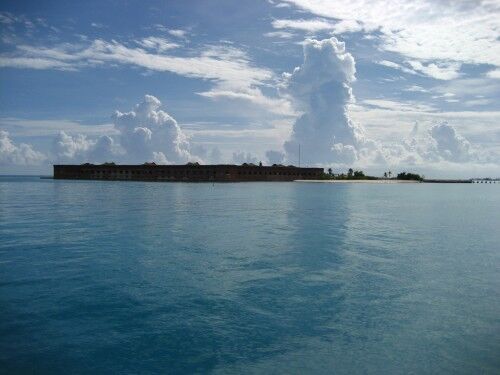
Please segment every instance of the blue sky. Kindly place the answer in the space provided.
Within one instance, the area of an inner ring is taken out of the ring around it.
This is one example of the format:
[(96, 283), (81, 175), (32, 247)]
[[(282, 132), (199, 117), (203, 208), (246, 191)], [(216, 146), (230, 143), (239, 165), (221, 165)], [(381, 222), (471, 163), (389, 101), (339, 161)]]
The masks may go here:
[(0, 64), (0, 173), (50, 173), (52, 163), (78, 163), (88, 161), (183, 163), (190, 160), (211, 163), (254, 161), (296, 163), (298, 144), (302, 145), (304, 164), (332, 167), (337, 171), (353, 166), (378, 175), (387, 170), (413, 170), (429, 176), (461, 177), (500, 176), (500, 1), (459, 1), (275, 0), (246, 2), (224, 1), (100, 1), (74, 2), (52, 1), (35, 2), (3, 1), (0, 7), (1, 42)]

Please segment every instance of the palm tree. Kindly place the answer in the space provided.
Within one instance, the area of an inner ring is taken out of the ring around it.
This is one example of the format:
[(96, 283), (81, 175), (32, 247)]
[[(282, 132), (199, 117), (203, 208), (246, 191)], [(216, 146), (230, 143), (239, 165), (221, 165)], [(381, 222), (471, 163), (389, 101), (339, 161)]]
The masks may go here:
[(328, 168), (328, 174), (331, 176), (333, 173), (332, 168)]
[(384, 172), (384, 178), (387, 178), (387, 172)]
[(388, 177), (391, 178), (392, 174), (392, 173), (390, 170), (388, 173)]

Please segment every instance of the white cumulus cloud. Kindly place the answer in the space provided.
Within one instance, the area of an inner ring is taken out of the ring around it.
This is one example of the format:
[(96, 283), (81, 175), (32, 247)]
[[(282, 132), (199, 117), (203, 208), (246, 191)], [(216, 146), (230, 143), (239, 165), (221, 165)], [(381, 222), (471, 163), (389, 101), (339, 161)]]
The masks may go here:
[(80, 163), (89, 162), (100, 163), (110, 161), (115, 161), (119, 154), (119, 150), (113, 139), (108, 136), (102, 136), (96, 139), (88, 138), (86, 135), (80, 134), (73, 136), (69, 135), (62, 130), (54, 140), (53, 147), (54, 161), (60, 163)]
[(117, 110), (113, 116), (113, 121), (115, 126), (120, 132), (120, 142), (125, 151), (126, 158), (133, 162), (142, 162), (156, 159), (164, 162), (168, 161), (178, 163), (184, 163), (191, 160), (196, 159), (189, 151), (190, 145), (187, 137), (183, 132), (175, 119), (171, 117), (168, 113), (160, 109), (162, 104), (157, 98), (151, 95), (145, 95), (144, 100), (135, 106), (134, 110), (123, 113)]
[(446, 122), (433, 126), (430, 130), (430, 134), (435, 144), (435, 148), (439, 156), (446, 160), (454, 162), (465, 162), (477, 159), (476, 153), (472, 149), (470, 142), (462, 136), (458, 134), (454, 127), (450, 126)]
[(234, 163), (239, 164), (248, 163), (257, 164), (260, 162), (259, 161), (256, 156), (255, 156), (249, 152), (244, 152), (236, 151), (238, 152), (234, 152), (232, 158)]
[(46, 156), (44, 154), (33, 149), (32, 146), (24, 143), (17, 145), (9, 138), (9, 133), (0, 129), (0, 165), (16, 165), (23, 166), (38, 165), (42, 163), (46, 160)]
[(398, 163), (403, 163), (415, 165), (426, 165), (445, 162), (454, 163), (487, 163), (492, 162), (487, 154), (481, 153), (472, 146), (472, 144), (453, 127), (445, 121), (435, 124), (426, 131), (422, 132), (419, 127), (418, 123), (415, 124), (408, 138), (402, 142), (404, 150), (398, 159), (392, 161)]
[(141, 163), (154, 161), (159, 164), (182, 163), (190, 161), (202, 161), (196, 151), (191, 153), (191, 146), (188, 138), (181, 129), (176, 120), (161, 108), (162, 104), (157, 98), (151, 95), (145, 95), (143, 101), (135, 106), (133, 110), (128, 112), (115, 111), (112, 117), (115, 136), (104, 135), (97, 138), (89, 137), (83, 134), (70, 135), (63, 131), (58, 134), (53, 143), (53, 153), (55, 161), (63, 163), (82, 163), (86, 162), (99, 163), (112, 161), (124, 163)]

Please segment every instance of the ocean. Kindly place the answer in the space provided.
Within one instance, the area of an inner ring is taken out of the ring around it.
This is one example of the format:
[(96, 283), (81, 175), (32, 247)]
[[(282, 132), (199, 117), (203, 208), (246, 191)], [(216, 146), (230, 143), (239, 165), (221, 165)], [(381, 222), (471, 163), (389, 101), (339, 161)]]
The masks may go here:
[(179, 183), (41, 180), (37, 177), (0, 177), (0, 373), (75, 374), (141, 373), (290, 374), (499, 374), (500, 366), (500, 184), (385, 184), (245, 183)]

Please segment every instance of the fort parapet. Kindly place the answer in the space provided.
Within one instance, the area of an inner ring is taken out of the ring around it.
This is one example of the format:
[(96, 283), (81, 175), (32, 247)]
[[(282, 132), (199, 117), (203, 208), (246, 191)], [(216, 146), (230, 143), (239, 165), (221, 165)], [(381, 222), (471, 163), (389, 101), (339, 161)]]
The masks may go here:
[(78, 165), (54, 165), (54, 179), (101, 180), (157, 181), (184, 182), (234, 182), (257, 181), (278, 181), (311, 180), (319, 179), (323, 172), (323, 168), (301, 168), (293, 166), (283, 166), (279, 165), (267, 166), (259, 166), (251, 164), (235, 165), (200, 165), (196, 163), (183, 165), (157, 165), (153, 163), (148, 163), (140, 165), (119, 165), (112, 163), (107, 163), (98, 165), (88, 164)]

